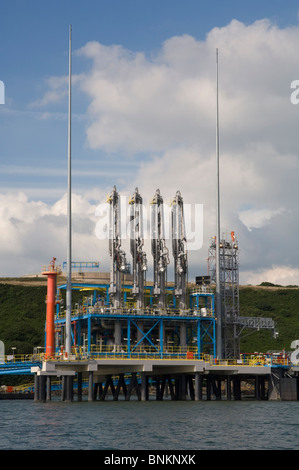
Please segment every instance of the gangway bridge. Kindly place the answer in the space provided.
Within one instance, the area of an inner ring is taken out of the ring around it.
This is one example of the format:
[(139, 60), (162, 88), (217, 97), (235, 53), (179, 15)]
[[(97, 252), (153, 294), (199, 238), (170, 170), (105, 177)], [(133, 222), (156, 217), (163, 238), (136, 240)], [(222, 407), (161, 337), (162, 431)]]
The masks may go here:
[(32, 367), (41, 367), (42, 361), (42, 356), (35, 357), (37, 356), (31, 357), (33, 356), (26, 355), (12, 360), (5, 357), (3, 359), (0, 363), (0, 375), (32, 375)]

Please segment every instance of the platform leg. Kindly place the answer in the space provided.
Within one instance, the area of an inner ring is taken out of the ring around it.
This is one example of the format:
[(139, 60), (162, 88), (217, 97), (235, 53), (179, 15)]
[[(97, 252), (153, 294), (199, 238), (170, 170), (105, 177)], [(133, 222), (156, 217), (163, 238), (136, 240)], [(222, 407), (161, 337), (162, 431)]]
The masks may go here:
[(92, 401), (94, 400), (93, 387), (93, 372), (91, 371), (89, 371), (89, 375), (88, 392), (88, 401)]
[(36, 373), (34, 379), (35, 384), (34, 389), (34, 401), (39, 401), (39, 383), (40, 385), (39, 378), (39, 377)]
[(47, 391), (46, 397), (47, 401), (50, 401), (51, 399), (51, 376), (47, 376), (46, 385), (46, 393)]
[(77, 399), (80, 403), (82, 400), (82, 372), (79, 372), (77, 378), (78, 382)]

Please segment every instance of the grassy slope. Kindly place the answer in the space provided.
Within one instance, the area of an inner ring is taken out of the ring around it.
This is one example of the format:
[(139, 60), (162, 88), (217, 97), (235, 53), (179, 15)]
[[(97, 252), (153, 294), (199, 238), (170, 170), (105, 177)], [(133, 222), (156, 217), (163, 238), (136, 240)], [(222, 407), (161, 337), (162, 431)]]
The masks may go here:
[(5, 284), (0, 284), (0, 339), (5, 343), (5, 354), (12, 354), (11, 348), (16, 346), (16, 354), (32, 353), (34, 346), (44, 346), (44, 332), (46, 308), (45, 300), (46, 294), (46, 286), (34, 285), (30, 286)]
[(246, 337), (241, 342), (241, 348), (242, 352), (251, 352), (255, 351), (264, 352), (268, 350), (280, 350), (284, 347), (288, 352), (292, 341), (299, 338), (299, 288), (278, 288), (274, 287), (262, 288), (256, 288), (244, 287), (240, 289), (240, 316), (256, 316), (269, 317), (273, 319), (276, 325), (279, 335), (277, 339), (273, 338), (271, 332), (266, 330), (257, 332)]

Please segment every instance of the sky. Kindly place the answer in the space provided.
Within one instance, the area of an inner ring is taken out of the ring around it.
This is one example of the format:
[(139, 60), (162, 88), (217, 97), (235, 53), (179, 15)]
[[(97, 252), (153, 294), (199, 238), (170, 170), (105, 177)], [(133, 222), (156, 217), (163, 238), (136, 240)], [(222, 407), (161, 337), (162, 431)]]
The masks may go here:
[[(101, 271), (109, 271), (108, 241), (105, 232), (107, 197), (115, 184), (125, 206), (137, 186), (143, 199), (146, 221), (149, 216), (150, 202), (159, 188), (167, 211), (177, 191), (183, 196), (188, 228), (188, 246), (189, 280), (207, 273), (208, 247), (216, 229), (216, 48), (219, 55), (219, 133), (221, 233), (227, 238), (233, 230), (239, 243), (240, 280), (241, 284), (258, 284), (265, 281), (286, 285), (299, 283), (298, 227), (299, 107), (292, 98), (299, 75), (299, 6), (297, 1), (267, 0), (246, 2), (238, 0), (150, 0), (63, 0), (58, 1), (12, 0), (1, 3), (0, 56), (0, 79), (5, 85), (5, 103), (0, 105), (0, 276), (18, 276), (37, 273), (55, 256), (61, 265), (66, 259), (67, 242), (68, 68), (69, 24), (72, 30), (72, 261), (99, 261)], [(145, 236), (145, 248), (149, 262), (148, 279), (152, 278), (149, 236)], [(123, 245), (130, 263), (128, 240), (124, 235)]]

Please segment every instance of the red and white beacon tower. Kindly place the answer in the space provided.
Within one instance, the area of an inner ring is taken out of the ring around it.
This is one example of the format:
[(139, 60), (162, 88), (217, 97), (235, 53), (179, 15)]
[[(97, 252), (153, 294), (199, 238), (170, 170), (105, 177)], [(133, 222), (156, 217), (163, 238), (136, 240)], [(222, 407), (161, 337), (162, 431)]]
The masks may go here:
[(55, 352), (54, 335), (55, 330), (54, 327), (55, 307), (57, 303), (56, 298), (56, 283), (57, 275), (61, 273), (61, 268), (55, 265), (56, 258), (53, 258), (49, 266), (48, 266), (42, 271), (42, 275), (47, 275), (47, 297), (46, 304), (47, 302), (46, 325), (46, 349), (45, 354), (46, 358), (53, 357)]

